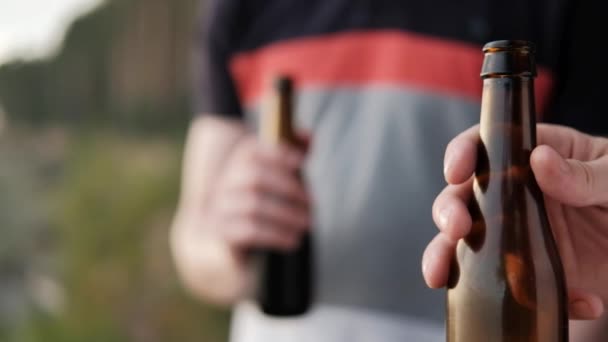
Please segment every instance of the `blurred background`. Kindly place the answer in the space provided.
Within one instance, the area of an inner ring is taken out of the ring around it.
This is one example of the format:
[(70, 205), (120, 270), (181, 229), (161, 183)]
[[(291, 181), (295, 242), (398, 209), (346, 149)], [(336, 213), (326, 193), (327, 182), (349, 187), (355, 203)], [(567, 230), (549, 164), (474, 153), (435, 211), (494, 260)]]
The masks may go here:
[(190, 116), (191, 52), (195, 17), (200, 4), (198, 0), (0, 0), (0, 341), (7, 342), (210, 341), (225, 341), (228, 313), (205, 305), (189, 297), (180, 287), (169, 254), (167, 236), (177, 196), (182, 145)]

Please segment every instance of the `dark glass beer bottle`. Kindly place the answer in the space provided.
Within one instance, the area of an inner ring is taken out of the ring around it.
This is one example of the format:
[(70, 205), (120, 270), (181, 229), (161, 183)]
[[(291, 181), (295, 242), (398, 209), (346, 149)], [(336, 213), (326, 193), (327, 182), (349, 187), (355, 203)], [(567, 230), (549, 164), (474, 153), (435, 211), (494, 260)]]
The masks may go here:
[(567, 300), (564, 275), (556, 244), (549, 225), (542, 195), (530, 167), (530, 155), (536, 144), (535, 102), (533, 81), (536, 74), (533, 44), (525, 41), (495, 41), (484, 46), (485, 57), (482, 70), (483, 88), (477, 162), (470, 211), (473, 221), (471, 233), (458, 243), (455, 260), (451, 269), (447, 293), (447, 342), (563, 342), (568, 340)]
[[(312, 290), (312, 268), (311, 237), (308, 232), (303, 237), (299, 247), (291, 252), (282, 252), (270, 250), (258, 252), (258, 268), (257, 297), (260, 307), (265, 314), (276, 316), (292, 316), (305, 314), (311, 304)], [(296, 134), (293, 121), (293, 84), (290, 78), (281, 76), (275, 79), (268, 108), (262, 113), (260, 131), (260, 137), (263, 142), (270, 144), (279, 144), (283, 143), (302, 147), (301, 141)], [(302, 180), (301, 173), (297, 172), (295, 176)]]

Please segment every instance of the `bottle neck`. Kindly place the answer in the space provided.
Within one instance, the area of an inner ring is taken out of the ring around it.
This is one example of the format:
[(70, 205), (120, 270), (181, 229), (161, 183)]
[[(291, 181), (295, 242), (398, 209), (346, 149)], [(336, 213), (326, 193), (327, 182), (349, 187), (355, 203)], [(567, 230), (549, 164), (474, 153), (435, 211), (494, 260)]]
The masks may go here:
[(487, 163), (485, 171), (496, 172), (512, 171), (512, 166), (529, 167), (529, 157), (531, 152), (536, 145), (536, 126), (533, 77), (489, 77), (484, 79), (483, 86), (482, 104), (480, 126), (481, 145), (480, 154), (480, 159), (485, 159)]
[(294, 128), (293, 115), (293, 101), (291, 92), (280, 91), (276, 91), (266, 100), (265, 107), (262, 114), (261, 129), (260, 134), (262, 141), (269, 144), (276, 145), (283, 143), (293, 143), (298, 142)]

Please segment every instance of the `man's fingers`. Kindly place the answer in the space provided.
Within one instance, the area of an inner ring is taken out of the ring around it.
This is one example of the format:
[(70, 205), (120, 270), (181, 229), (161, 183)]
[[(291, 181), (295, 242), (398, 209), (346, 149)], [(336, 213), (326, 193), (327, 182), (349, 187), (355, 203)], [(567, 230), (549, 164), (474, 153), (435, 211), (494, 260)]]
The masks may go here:
[(299, 147), (301, 147), (303, 153), (306, 154), (309, 152), (312, 146), (313, 140), (312, 133), (307, 131), (299, 131), (297, 135), (300, 145)]
[(246, 137), (239, 142), (239, 145), (232, 156), (232, 160), (237, 162), (230, 166), (238, 168), (243, 168), (252, 165), (264, 165), (270, 167), (274, 167), (293, 170), (301, 168), (305, 160), (305, 151), (301, 148), (287, 144), (275, 145), (266, 144), (261, 142), (255, 137)]
[(470, 230), (472, 223), (471, 217), (467, 208), (467, 204), (472, 194), (472, 186), (473, 178), (471, 177), (465, 183), (457, 185), (450, 185), (446, 187), (434, 202), (432, 211), (434, 221), (439, 229), (449, 238), (454, 241), (463, 238)]
[(568, 304), (569, 314), (571, 319), (586, 320), (591, 320), (599, 318), (604, 313), (604, 305), (602, 299), (595, 294), (579, 289), (569, 289), (568, 296), (569, 303)]
[(234, 172), (227, 181), (229, 183), (223, 191), (248, 192), (261, 192), (271, 194), (274, 196), (280, 197), (288, 201), (296, 202), (303, 205), (309, 204), (309, 195), (300, 179), (297, 178), (293, 171), (276, 165), (260, 165), (254, 164), (239, 170), (234, 170)]
[(271, 223), (260, 220), (238, 219), (233, 222), (222, 230), (222, 232), (229, 243), (236, 248), (245, 250), (259, 248), (270, 248), (282, 250), (291, 250), (295, 248), (299, 242), (301, 235), (292, 231), (284, 229)]
[(422, 272), (427, 285), (431, 288), (438, 288), (446, 286), (449, 274), (451, 261), (454, 256), (454, 252), (456, 244), (457, 243), (449, 238), (444, 234), (440, 233), (433, 239), (427, 247), (423, 255), (422, 264)]
[(551, 147), (544, 145), (536, 148), (531, 155), (531, 165), (538, 183), (545, 194), (561, 202), (572, 206), (579, 207), (594, 205), (603, 205), (608, 203), (608, 160), (608, 156), (593, 161), (585, 162), (572, 159), (564, 159)]
[(438, 288), (446, 285), (449, 274), (450, 262), (454, 255), (454, 250), (458, 240), (464, 237), (470, 231), (471, 225), (471, 218), (466, 205), (472, 193), (472, 186), (473, 178), (469, 176), (469, 180), (462, 184), (456, 185), (449, 185), (437, 198), (433, 206), (433, 217), (441, 233), (436, 236), (427, 247), (424, 253), (422, 264), (423, 275), (428, 286), (432, 288)]
[(596, 159), (600, 156), (605, 155), (608, 150), (605, 142), (598, 141), (598, 139), (602, 139), (585, 134), (572, 128), (558, 125), (546, 124), (539, 124), (537, 127), (537, 137), (538, 145), (546, 145), (550, 146), (563, 157), (586, 161)]
[(477, 154), (477, 147), (479, 139), (479, 126), (477, 125), (472, 127), (460, 134), (449, 143), (446, 149), (444, 160), (444, 175), (447, 182), (451, 184), (458, 184), (467, 181), (473, 173), (475, 169)]
[(300, 205), (286, 201), (278, 197), (258, 192), (259, 193), (249, 193), (239, 196), (235, 196), (230, 200), (231, 212), (226, 214), (229, 216), (239, 216), (254, 219), (259, 219), (266, 222), (271, 222), (281, 227), (298, 232), (304, 231), (310, 227), (310, 214), (308, 206)]
[(296, 169), (301, 168), (305, 158), (304, 152), (294, 146), (286, 145), (267, 145), (262, 143), (258, 143), (256, 151), (256, 156), (262, 163), (282, 168)]
[(260, 143), (254, 136), (241, 140), (226, 168), (226, 173), (221, 179), (215, 190), (219, 194), (213, 204), (213, 208), (220, 232), (231, 246), (241, 249), (262, 248), (273, 248), (287, 250), (294, 248), (298, 243), (303, 232), (310, 226), (309, 197), (307, 191), (296, 173), (304, 161), (304, 152), (295, 147), (286, 145), (273, 146)]

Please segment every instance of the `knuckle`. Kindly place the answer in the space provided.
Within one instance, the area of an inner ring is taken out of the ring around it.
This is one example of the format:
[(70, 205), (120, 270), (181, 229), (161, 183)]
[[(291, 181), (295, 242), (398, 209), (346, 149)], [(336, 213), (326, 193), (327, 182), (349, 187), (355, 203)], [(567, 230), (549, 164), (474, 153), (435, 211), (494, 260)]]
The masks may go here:
[(438, 214), (443, 205), (444, 201), (445, 193), (443, 192), (439, 194), (435, 199), (432, 206), (432, 212), (434, 217), (437, 217)]
[(436, 212), (439, 206), (443, 196), (443, 193), (440, 193), (434, 200), (432, 206), (432, 211), (435, 212)]

